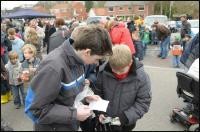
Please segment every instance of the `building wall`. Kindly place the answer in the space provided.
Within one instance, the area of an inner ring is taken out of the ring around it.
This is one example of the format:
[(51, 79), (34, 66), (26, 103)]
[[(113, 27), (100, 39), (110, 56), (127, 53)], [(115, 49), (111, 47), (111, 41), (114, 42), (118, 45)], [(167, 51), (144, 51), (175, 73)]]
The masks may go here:
[[(130, 6), (126, 5), (126, 6), (118, 6), (113, 7), (113, 11), (109, 11), (109, 7), (107, 7), (108, 15), (111, 16), (115, 16), (113, 17), (120, 16), (133, 16), (138, 15), (136, 16), (140, 15), (145, 17), (149, 15), (152, 15), (153, 13), (153, 5), (149, 4), (146, 4), (142, 7), (144, 7), (144, 10), (139, 10), (140, 5), (136, 5)], [(121, 10), (120, 11), (120, 7), (123, 9)]]

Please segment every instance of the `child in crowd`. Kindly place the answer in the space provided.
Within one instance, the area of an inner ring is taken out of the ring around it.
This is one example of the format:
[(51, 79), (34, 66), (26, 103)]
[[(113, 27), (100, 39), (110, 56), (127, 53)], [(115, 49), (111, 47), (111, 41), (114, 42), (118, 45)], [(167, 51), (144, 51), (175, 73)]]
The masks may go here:
[(180, 58), (182, 54), (183, 48), (181, 45), (181, 44), (178, 37), (175, 37), (175, 41), (170, 45), (172, 46), (170, 46), (173, 57), (173, 61), (172, 59), (173, 63), (173, 67), (179, 68), (180, 66)]
[(114, 118), (118, 117), (120, 124), (111, 126), (112, 131), (118, 130), (116, 131), (131, 131), (135, 127), (137, 120), (141, 118), (149, 109), (151, 101), (151, 85), (149, 77), (145, 71), (144, 72), (143, 64), (138, 61), (132, 57), (131, 51), (128, 46), (124, 45), (115, 45), (113, 48), (113, 55), (109, 59), (108, 63), (106, 65), (102, 65), (101, 69), (97, 77), (96, 89), (94, 90), (95, 94), (100, 95), (104, 99), (110, 101), (106, 110), (106, 114), (100, 114), (99, 119), (101, 123), (105, 118), (107, 116)]
[(146, 53), (147, 46), (150, 42), (150, 33), (148, 28), (145, 28), (144, 32), (142, 32), (141, 37), (141, 38), (143, 45), (143, 54), (145, 57)]
[(23, 48), (24, 42), (24, 41), (16, 36), (16, 32), (14, 28), (9, 28), (7, 32), (8, 32), (8, 38), (10, 39), (12, 46), (12, 51), (18, 52), (17, 53), (19, 57), (20, 62), (22, 62), (24, 60), (22, 51), (21, 50), (22, 46)]
[(35, 46), (31, 44), (25, 44), (22, 49), (25, 59), (23, 63), (22, 64), (23, 72), (22, 76), (22, 80), (26, 82), (27, 83), (29, 83), (33, 76), (34, 76), (36, 69), (38, 66), (40, 62), (40, 59), (36, 57), (36, 55), (37, 51)]
[(135, 57), (140, 61), (144, 60), (143, 59), (143, 46), (142, 42), (140, 38), (140, 35), (139, 26), (136, 26), (133, 32), (132, 31), (132, 36), (133, 42), (135, 45), (136, 52)]
[[(22, 70), (21, 63), (19, 62), (19, 58), (17, 52), (13, 51), (11, 52), (10, 52), (8, 56), (9, 56), (9, 60), (7, 64), (5, 66), (7, 70), (9, 73), (9, 83), (11, 87), (14, 98), (14, 104), (16, 107), (16, 109), (19, 109), (21, 106), (21, 99), (24, 105), (25, 99), (25, 97), (23, 84), (22, 79), (21, 81), (20, 77)], [(20, 100), (20, 92), (22, 96)]]

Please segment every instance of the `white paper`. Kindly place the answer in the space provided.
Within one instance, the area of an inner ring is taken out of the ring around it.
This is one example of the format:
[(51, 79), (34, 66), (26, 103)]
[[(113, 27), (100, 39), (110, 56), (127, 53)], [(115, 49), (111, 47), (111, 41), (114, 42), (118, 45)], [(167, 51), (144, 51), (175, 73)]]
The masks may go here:
[(91, 110), (96, 110), (106, 112), (108, 105), (109, 101), (101, 99), (97, 100), (99, 101), (94, 101), (90, 102), (89, 107)]

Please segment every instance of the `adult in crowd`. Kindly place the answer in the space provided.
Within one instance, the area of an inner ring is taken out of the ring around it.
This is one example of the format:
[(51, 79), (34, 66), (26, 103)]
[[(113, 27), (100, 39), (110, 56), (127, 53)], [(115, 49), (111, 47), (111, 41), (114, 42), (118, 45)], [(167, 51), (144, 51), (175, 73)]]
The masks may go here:
[[(79, 121), (84, 121), (91, 115), (91, 111), (87, 105), (82, 105), (81, 107), (75, 108), (73, 106), (76, 96), (83, 90), (84, 86), (85, 79), (84, 72), (84, 64), (95, 64), (99, 62), (104, 56), (108, 56), (112, 54), (112, 44), (108, 32), (104, 29), (100, 27), (90, 25), (82, 30), (80, 30), (79, 34), (73, 44), (73, 45), (70, 44), (69, 39), (60, 46), (54, 50), (49, 54), (44, 59), (40, 64), (32, 81), (28, 90), (26, 99), (25, 104), (25, 112), (34, 122), (34, 130), (39, 131), (77, 131), (79, 127)], [(86, 101), (88, 102), (99, 99), (100, 97), (96, 95), (86, 97)]]
[(183, 65), (184, 65), (184, 68), (187, 72), (187, 70), (191, 65), (194, 61), (195, 59), (199, 58), (199, 34), (200, 33), (196, 34), (196, 36), (192, 39), (183, 53), (180, 60)]
[(190, 36), (191, 32), (191, 25), (187, 20), (187, 16), (188, 15), (184, 14), (180, 16), (181, 22), (182, 22), (180, 34), (181, 34), (181, 38), (183, 49), (185, 49), (185, 47), (186, 41), (184, 39), (186, 34), (189, 34)]
[(49, 49), (49, 40), (51, 35), (55, 32), (56, 32), (56, 29), (54, 25), (54, 23), (51, 19), (51, 21), (45, 21), (45, 36), (43, 46), (44, 49), (46, 46), (46, 49)]
[[(33, 28), (36, 30), (37, 35), (39, 39), (38, 38), (39, 43), (38, 41), (38, 48), (39, 46), (38, 50), (40, 47), (40, 52), (42, 52), (43, 40), (45, 36), (45, 34), (43, 28), (39, 27), (38, 24), (37, 20), (36, 19), (32, 19), (29, 23), (29, 25), (26, 29), (25, 31), (24, 38), (26, 40), (29, 33), (29, 31), (32, 27)], [(42, 56), (39, 57), (42, 59)]]
[(135, 47), (133, 43), (131, 35), (129, 31), (125, 26), (125, 25), (119, 22), (113, 20), (109, 20), (111, 21), (108, 21), (105, 27), (108, 31), (109, 31), (110, 35), (113, 45), (123, 44), (127, 45), (130, 49), (133, 56), (135, 53)]
[(1, 57), (5, 65), (6, 63), (7, 65), (8, 59), (8, 52), (12, 50), (12, 46), (11, 42), (8, 38), (6, 30), (6, 24), (1, 24)]
[(39, 37), (35, 29), (36, 28), (29, 28), (28, 33), (27, 31), (27, 35), (25, 41), (26, 44), (31, 44), (35, 46), (37, 51), (36, 55), (38, 59), (39, 58), (41, 61), (42, 59), (42, 57), (41, 46)]
[(130, 33), (132, 34), (135, 29), (135, 24), (133, 20), (131, 19), (133, 18), (128, 17), (127, 20), (127, 28), (128, 28)]
[(160, 46), (160, 52), (158, 56), (159, 57), (162, 59), (164, 59), (168, 56), (168, 52), (170, 41), (170, 37), (171, 33), (169, 29), (163, 25), (161, 24), (153, 24), (152, 27), (155, 28), (158, 36), (158, 40), (161, 41)]
[(47, 48), (47, 53), (49, 53), (53, 50), (61, 45), (64, 41), (70, 37), (69, 29), (65, 26), (65, 22), (63, 18), (57, 18), (55, 22), (56, 32), (53, 33), (49, 38), (49, 46)]

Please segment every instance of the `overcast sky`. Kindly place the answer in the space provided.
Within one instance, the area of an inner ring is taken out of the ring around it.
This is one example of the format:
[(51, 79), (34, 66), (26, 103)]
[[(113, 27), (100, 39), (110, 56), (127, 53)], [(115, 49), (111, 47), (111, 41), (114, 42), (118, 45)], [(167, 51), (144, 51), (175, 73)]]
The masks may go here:
[(39, 1), (1, 1), (1, 10), (5, 10), (3, 9), (7, 8), (5, 9), (10, 10), (14, 8), (15, 7), (17, 7), (24, 4), (35, 4)]

